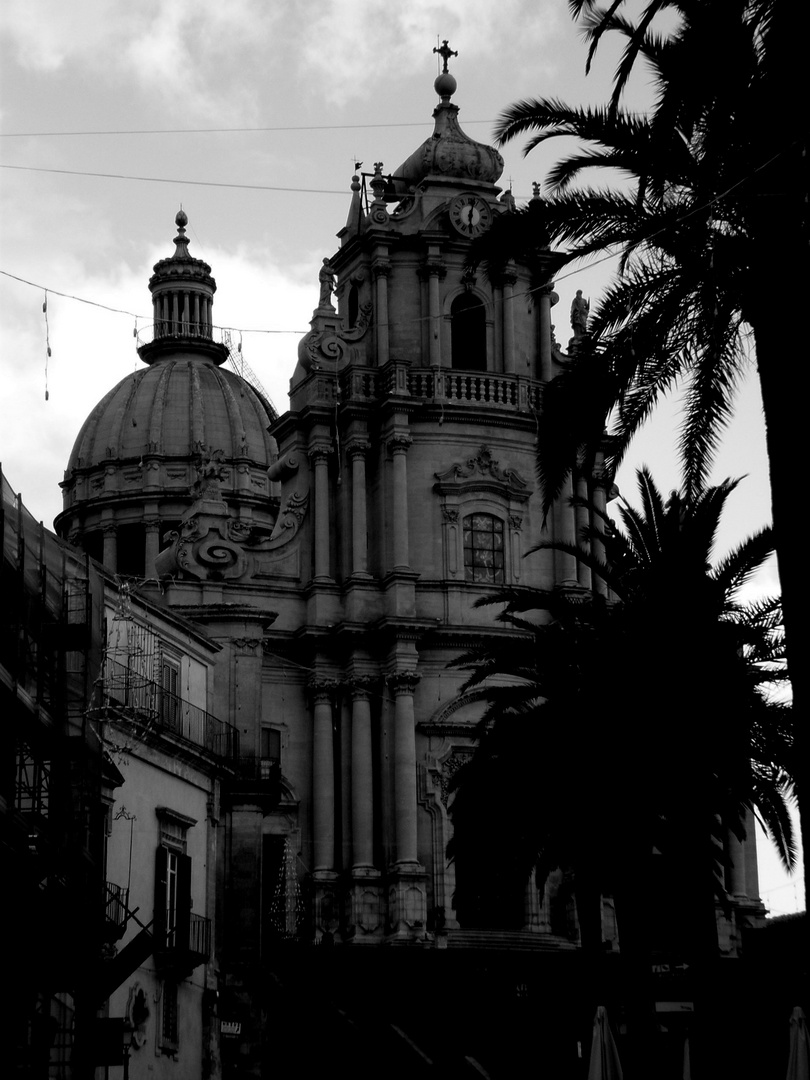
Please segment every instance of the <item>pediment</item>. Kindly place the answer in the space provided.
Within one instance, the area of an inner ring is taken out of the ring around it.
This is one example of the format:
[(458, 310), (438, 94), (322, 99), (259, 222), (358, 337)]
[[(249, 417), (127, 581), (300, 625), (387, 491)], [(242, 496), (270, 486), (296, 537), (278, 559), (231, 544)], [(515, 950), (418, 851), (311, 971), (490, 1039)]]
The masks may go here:
[(509, 467), (501, 468), (499, 461), (494, 458), (488, 446), (482, 445), (477, 454), (462, 462), (456, 462), (442, 472), (435, 472), (434, 491), (443, 494), (485, 491), (498, 493), (504, 497), (524, 501), (529, 498), (531, 491), (526, 480), (514, 469)]

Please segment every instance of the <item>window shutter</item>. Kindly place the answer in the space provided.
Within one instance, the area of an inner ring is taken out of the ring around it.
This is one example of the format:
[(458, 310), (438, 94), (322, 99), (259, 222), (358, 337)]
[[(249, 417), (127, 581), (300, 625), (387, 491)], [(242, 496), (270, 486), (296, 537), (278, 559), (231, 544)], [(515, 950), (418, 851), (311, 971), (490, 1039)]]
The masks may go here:
[(186, 855), (177, 855), (177, 883), (175, 944), (178, 949), (185, 950), (189, 948), (190, 941), (191, 889), (191, 857)]
[(153, 922), (152, 932), (156, 950), (165, 949), (166, 945), (167, 874), (168, 864), (168, 850), (162, 845), (157, 847), (155, 869), (155, 892)]

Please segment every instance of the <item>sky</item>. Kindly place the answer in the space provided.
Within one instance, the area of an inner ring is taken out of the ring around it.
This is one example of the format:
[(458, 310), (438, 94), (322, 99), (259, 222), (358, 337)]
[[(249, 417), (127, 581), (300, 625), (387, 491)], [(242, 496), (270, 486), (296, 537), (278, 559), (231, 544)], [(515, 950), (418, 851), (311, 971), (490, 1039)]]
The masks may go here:
[[(564, 0), (412, 0), (406, 5), (373, 5), (351, 0), (143, 0), (4, 0), (0, 13), (0, 458), (6, 478), (33, 514), (50, 526), (61, 507), (60, 481), (81, 423), (107, 390), (139, 366), (135, 333), (152, 322), (147, 284), (155, 261), (173, 254), (174, 218), (181, 204), (188, 216), (191, 254), (208, 262), (218, 283), (213, 322), (227, 328), (279, 412), (284, 412), (298, 345), (318, 301), (318, 267), (338, 246), (336, 234), (346, 221), (354, 162), (391, 172), (432, 132), (438, 41), (449, 39), (461, 127), (477, 140), (491, 143), (493, 123), (502, 109), (518, 99), (546, 96), (581, 105), (604, 102), (618, 55), (609, 44), (600, 49), (592, 74), (585, 76), (586, 50)], [(725, 435), (712, 478), (746, 477), (728, 505), (719, 554), (769, 522), (769, 487), (759, 393), (753, 367), (739, 388), (734, 420)], [(676, 402), (667, 402), (639, 436), (617, 480), (622, 493), (633, 498), (635, 467), (647, 463), (664, 492), (678, 485)], [(506, 162), (502, 181), (523, 204), (565, 145), (538, 149), (525, 158), (518, 140), (500, 149)], [(556, 280), (560, 303), (551, 313), (560, 343), (570, 337), (568, 310), (577, 288), (594, 304), (611, 275), (611, 263), (571, 269)], [(764, 847), (763, 896), (774, 913), (796, 910), (802, 887), (779, 873)], [(633, 110), (646, 107), (650, 91), (640, 74), (626, 102)], [(755, 582), (759, 593), (778, 591), (776, 568), (771, 563)]]

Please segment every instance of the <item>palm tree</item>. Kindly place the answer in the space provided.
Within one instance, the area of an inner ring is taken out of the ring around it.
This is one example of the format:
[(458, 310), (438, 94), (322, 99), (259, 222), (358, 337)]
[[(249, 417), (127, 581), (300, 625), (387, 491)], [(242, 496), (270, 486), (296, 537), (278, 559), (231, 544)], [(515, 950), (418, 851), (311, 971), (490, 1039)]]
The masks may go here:
[[(600, 519), (580, 545), (545, 544), (587, 562), (609, 585), (612, 597), (508, 589), (485, 601), (504, 605), (497, 619), (518, 637), (483, 645), (459, 658), (457, 665), (471, 672), (465, 688), (481, 693), (487, 702), (479, 745), (469, 765), (458, 773), (452, 810), (455, 832), (450, 852), (457, 862), (457, 906), (486, 911), (535, 872), (540, 886), (557, 865), (573, 868), (583, 945), (592, 954), (590, 984), (600, 986), (600, 895), (612, 894), (617, 908), (622, 960), (633, 974), (627, 981), (637, 996), (629, 1003), (639, 1062), (648, 1062), (651, 1026), (649, 880), (662, 858), (682, 897), (679, 917), (689, 928), (686, 960), (710, 968), (716, 948), (715, 897), (723, 895), (717, 851), (718, 824), (743, 838), (747, 811), (760, 816), (787, 867), (795, 858), (787, 801), (792, 791), (792, 733), (789, 710), (766, 697), (765, 687), (784, 678), (778, 601), (741, 604), (737, 593), (773, 550), (771, 530), (757, 533), (713, 567), (710, 560), (721, 513), (736, 481), (664, 500), (645, 469), (638, 474), (642, 511), (621, 505), (622, 531)], [(505, 835), (491, 816), (491, 791), (509, 789), (517, 826)], [(480, 861), (480, 850), (498, 851), (497, 875)], [(620, 702), (608, 719), (604, 700), (609, 692)], [(602, 543), (605, 558), (595, 558), (589, 539)]]
[[(613, 468), (662, 395), (679, 384), (686, 387), (681, 442), (686, 492), (700, 491), (733, 405), (734, 391), (753, 351), (761, 387), (770, 470), (773, 520), (788, 643), (798, 642), (802, 605), (803, 559), (794, 508), (801, 482), (793, 403), (806, 379), (803, 365), (792, 364), (800, 329), (794, 299), (807, 295), (809, 222), (806, 132), (797, 128), (789, 105), (798, 95), (808, 8), (781, 0), (679, 0), (650, 0), (636, 24), (622, 17), (620, 0), (601, 10), (589, 0), (570, 0), (573, 12), (584, 16), (591, 46), (588, 61), (606, 33), (620, 33), (626, 43), (610, 102), (602, 109), (574, 109), (552, 98), (518, 102), (503, 113), (496, 130), (500, 143), (534, 132), (524, 152), (550, 139), (574, 136), (581, 146), (554, 166), (548, 178), (551, 194), (538, 208), (502, 218), (473, 254), (495, 273), (509, 251), (509, 237), (523, 226), (539, 243), (564, 245), (568, 261), (608, 252), (621, 253), (619, 275), (602, 298), (592, 320), (588, 345), (544, 394), (537, 468), (548, 508), (577, 457), (599, 445), (606, 416), (614, 411)], [(637, 62), (643, 61), (653, 80), (656, 98), (649, 116), (636, 116), (620, 108), (620, 97)], [(788, 265), (796, 282), (787, 292), (789, 306), (774, 318), (765, 301), (773, 272)], [(806, 726), (798, 729), (796, 781), (801, 811), (810, 753)], [(576, 186), (586, 169), (620, 170), (621, 181), (597, 188)], [(801, 709), (807, 698), (803, 664), (795, 662), (791, 673), (794, 698)], [(654, 17), (667, 7), (677, 15), (677, 27), (666, 36), (655, 32)], [(803, 845), (810, 850), (807, 809), (802, 814)]]

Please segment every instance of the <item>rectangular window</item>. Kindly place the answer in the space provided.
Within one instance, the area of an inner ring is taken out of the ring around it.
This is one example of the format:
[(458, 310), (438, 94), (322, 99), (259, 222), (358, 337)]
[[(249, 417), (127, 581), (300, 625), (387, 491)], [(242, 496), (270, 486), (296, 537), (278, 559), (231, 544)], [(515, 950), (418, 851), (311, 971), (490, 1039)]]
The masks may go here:
[(281, 758), (281, 733), (278, 729), (263, 727), (261, 731), (261, 779), (270, 779)]
[(176, 961), (189, 950), (192, 899), (191, 894), (191, 859), (187, 854), (187, 831), (195, 821), (161, 806), (155, 810), (158, 815), (160, 842), (156, 852), (153, 927), (156, 957), (166, 966)]
[(502, 521), (491, 514), (471, 514), (463, 519), (463, 534), (465, 577), (467, 581), (491, 584), (504, 584), (504, 530)]
[(171, 730), (179, 733), (181, 719), (180, 700), (180, 666), (178, 662), (164, 656), (161, 663), (161, 706), (160, 711), (162, 723)]

